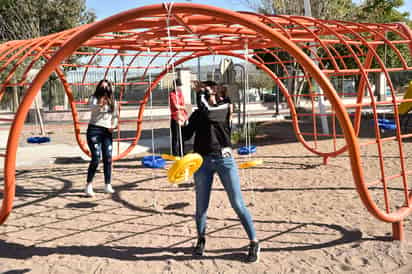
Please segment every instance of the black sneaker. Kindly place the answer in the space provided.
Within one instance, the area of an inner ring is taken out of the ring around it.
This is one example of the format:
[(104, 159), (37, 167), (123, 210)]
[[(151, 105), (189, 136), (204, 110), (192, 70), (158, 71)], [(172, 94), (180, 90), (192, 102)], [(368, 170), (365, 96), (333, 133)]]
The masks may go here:
[(260, 250), (259, 242), (251, 241), (249, 246), (247, 258), (247, 261), (251, 263), (260, 261), (259, 260)]
[(194, 249), (194, 255), (201, 256), (203, 255), (205, 247), (205, 238), (203, 237), (199, 237), (196, 245)]

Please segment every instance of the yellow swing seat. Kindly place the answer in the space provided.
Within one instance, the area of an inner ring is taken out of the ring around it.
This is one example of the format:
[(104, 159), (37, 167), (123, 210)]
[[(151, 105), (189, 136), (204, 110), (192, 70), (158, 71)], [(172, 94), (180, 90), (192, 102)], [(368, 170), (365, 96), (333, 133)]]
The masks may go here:
[(168, 154), (162, 154), (161, 157), (166, 160), (175, 161), (180, 159), (180, 157)]
[(169, 169), (167, 175), (168, 173), (168, 181), (172, 184), (179, 184), (186, 181), (199, 169), (202, 164), (203, 160), (200, 154), (194, 153), (187, 153), (183, 158), (177, 159)]
[(239, 164), (239, 168), (242, 169), (250, 168), (255, 166), (263, 164), (263, 160), (253, 160), (255, 161), (250, 161), (244, 162)]

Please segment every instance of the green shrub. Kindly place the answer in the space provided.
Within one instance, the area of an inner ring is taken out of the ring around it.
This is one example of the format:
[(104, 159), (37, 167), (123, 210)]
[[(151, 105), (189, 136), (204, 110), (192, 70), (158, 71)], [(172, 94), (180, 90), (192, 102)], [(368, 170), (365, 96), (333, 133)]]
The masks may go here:
[(233, 144), (245, 144), (246, 142), (246, 138), (248, 137), (251, 144), (255, 143), (257, 132), (257, 124), (255, 123), (249, 123), (249, 124), (244, 127), (246, 128), (238, 128), (233, 130), (231, 136), (231, 140)]

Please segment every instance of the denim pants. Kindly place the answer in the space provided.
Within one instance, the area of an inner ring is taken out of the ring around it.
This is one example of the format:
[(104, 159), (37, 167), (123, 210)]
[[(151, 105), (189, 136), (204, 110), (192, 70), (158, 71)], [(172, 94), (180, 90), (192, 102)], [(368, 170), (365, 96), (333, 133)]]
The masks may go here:
[(111, 184), (112, 162), (112, 142), (113, 140), (112, 133), (106, 128), (89, 124), (87, 131), (87, 141), (91, 154), (91, 160), (88, 168), (87, 179), (87, 183), (91, 183), (95, 175), (101, 155), (103, 159), (104, 171), (104, 180), (106, 184)]
[(251, 215), (246, 207), (242, 197), (237, 166), (233, 157), (226, 157), (204, 156), (202, 165), (198, 171), (194, 175), (196, 195), (196, 221), (198, 236), (202, 238), (205, 234), (207, 214), (207, 210), (209, 205), (210, 197), (214, 174), (217, 173), (227, 194), (232, 207), (234, 209), (250, 240), (256, 240), (256, 234)]

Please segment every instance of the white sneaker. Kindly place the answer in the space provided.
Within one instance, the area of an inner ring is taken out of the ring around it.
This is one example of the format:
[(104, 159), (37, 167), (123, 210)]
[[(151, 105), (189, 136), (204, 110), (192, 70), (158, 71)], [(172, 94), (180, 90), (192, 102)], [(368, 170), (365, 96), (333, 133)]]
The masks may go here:
[(85, 191), (86, 196), (91, 197), (93, 197), (95, 195), (95, 191), (94, 193), (92, 183), (88, 183), (86, 186)]
[(115, 192), (114, 189), (113, 189), (111, 184), (105, 184), (105, 192), (109, 194), (111, 194)]

